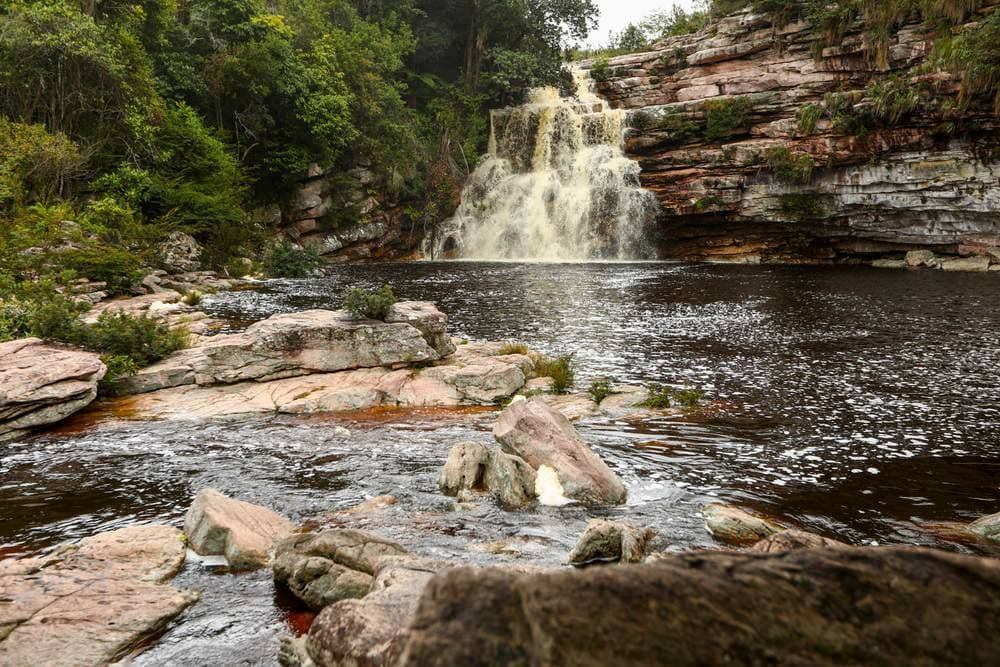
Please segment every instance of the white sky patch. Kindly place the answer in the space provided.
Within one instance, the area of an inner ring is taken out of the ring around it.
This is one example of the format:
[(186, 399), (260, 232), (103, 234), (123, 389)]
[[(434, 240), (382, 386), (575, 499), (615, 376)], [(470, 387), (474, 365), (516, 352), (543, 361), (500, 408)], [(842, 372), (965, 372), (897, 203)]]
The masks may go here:
[(588, 38), (588, 46), (594, 47), (606, 45), (611, 34), (619, 32), (630, 23), (637, 22), (652, 12), (667, 10), (675, 4), (687, 10), (692, 10), (696, 0), (596, 0), (601, 12), (599, 28)]

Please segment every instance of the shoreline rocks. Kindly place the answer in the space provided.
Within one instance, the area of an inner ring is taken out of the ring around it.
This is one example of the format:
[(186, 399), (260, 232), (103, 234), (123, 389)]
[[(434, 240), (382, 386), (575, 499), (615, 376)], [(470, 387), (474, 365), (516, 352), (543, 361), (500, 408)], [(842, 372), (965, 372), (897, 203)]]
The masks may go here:
[(478, 443), (462, 443), (452, 448), (438, 484), (444, 494), (450, 496), (462, 496), (464, 492), (492, 495), (501, 505), (512, 508), (520, 508), (529, 505), (535, 498), (536, 471), (521, 458)]
[(37, 428), (54, 424), (84, 408), (96, 399), (98, 383), (108, 370), (96, 354), (49, 344), (35, 338), (28, 338), (0, 344), (0, 442), (17, 438)]
[(591, 520), (574, 548), (570, 553), (567, 560), (569, 564), (579, 567), (601, 563), (641, 563), (646, 556), (651, 542), (657, 533), (650, 528), (641, 528), (629, 523), (603, 520)]
[(202, 489), (197, 495), (185, 517), (185, 531), (192, 549), (200, 555), (224, 555), (230, 566), (237, 569), (255, 569), (267, 565), (272, 547), (276, 541), (292, 533), (293, 526), (287, 519), (266, 508), (228, 497), (212, 489)]
[(717, 503), (701, 508), (706, 521), (706, 528), (713, 537), (728, 544), (744, 546), (751, 546), (777, 533), (782, 532), (783, 528), (769, 520), (753, 514), (736, 507)]
[(185, 549), (181, 533), (172, 527), (152, 525), (131, 527), (87, 538), (76, 544), (62, 547), (46, 557), (0, 561), (0, 664), (16, 667), (39, 665), (102, 665), (118, 660), (144, 640), (154, 635), (200, 597), (196, 592), (175, 589), (165, 584), (180, 568), (184, 560)]

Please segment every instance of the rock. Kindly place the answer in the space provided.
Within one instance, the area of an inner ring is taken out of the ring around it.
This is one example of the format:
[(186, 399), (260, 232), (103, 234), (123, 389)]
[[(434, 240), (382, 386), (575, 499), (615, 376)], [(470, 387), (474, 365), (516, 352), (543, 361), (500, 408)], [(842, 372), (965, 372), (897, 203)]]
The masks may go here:
[(304, 533), (292, 535), (282, 540), (276, 547), (276, 556), (316, 557), (324, 559), (348, 569), (373, 576), (378, 559), (388, 556), (401, 556), (409, 554), (403, 547), (396, 543), (371, 533), (350, 529), (331, 529), (316, 533)]
[(0, 442), (20, 437), (32, 429), (56, 423), (87, 406), (96, 398), (98, 382), (104, 377), (107, 369), (96, 354), (51, 345), (34, 338), (0, 343)]
[(371, 498), (341, 512), (344, 514), (363, 515), (370, 514), (384, 510), (394, 506), (398, 504), (398, 500), (395, 496), (389, 495), (382, 495)]
[(535, 494), (535, 471), (523, 459), (498, 450), (491, 449), (479, 443), (463, 443), (452, 448), (438, 484), (445, 495), (460, 497), (466, 492), (493, 495), (501, 505), (513, 508), (523, 507), (533, 502)]
[(787, 529), (773, 534), (758, 542), (752, 547), (752, 551), (766, 553), (793, 551), (803, 549), (827, 548), (831, 549), (840, 548), (849, 548), (849, 544), (797, 529)]
[(582, 394), (569, 394), (565, 395), (547, 395), (538, 397), (551, 407), (565, 416), (568, 420), (572, 422), (599, 414), (599, 410), (597, 405), (589, 396)]
[(496, 569), (454, 568), (431, 579), (410, 625), (400, 659), (400, 667), (459, 665), (708, 665), (724, 663), (752, 665), (916, 664), (985, 665), (1000, 661), (1000, 645), (994, 640), (1000, 629), (1000, 561), (922, 549), (871, 549), (807, 550), (779, 554), (691, 553), (642, 566), (517, 574)]
[(969, 531), (978, 536), (985, 539), (1000, 543), (1000, 513), (987, 516), (971, 523), (968, 527)]
[(903, 260), (883, 259), (872, 261), (872, 267), (876, 268), (895, 269), (906, 268), (908, 265), (907, 261)]
[[(405, 638), (404, 632), (409, 624), (427, 584), (435, 574), (449, 567), (449, 563), (410, 557), (391, 557), (380, 560), (376, 567), (372, 593), (362, 599), (341, 601), (325, 608), (314, 621), (306, 640), (296, 652), (294, 648), (285, 649), (284, 654), (297, 654), (295, 660), (284, 664), (308, 665), (308, 660), (319, 667), (350, 665), (361, 667), (389, 666), (395, 664)], [(285, 640), (286, 647), (292, 642)]]
[(192, 549), (202, 555), (224, 555), (232, 568), (241, 569), (255, 569), (266, 565), (274, 542), (290, 534), (293, 527), (289, 521), (269, 509), (230, 498), (212, 489), (203, 489), (197, 495), (185, 517), (185, 531)]
[(344, 599), (362, 598), (369, 593), (373, 579), (370, 575), (341, 566), (325, 558), (319, 557), (304, 557), (292, 550), (279, 550), (276, 555), (273, 567), (275, 581), (286, 585), (293, 594), (313, 609), (320, 610), (329, 605)]
[(419, 330), (428, 344), (438, 353), (438, 357), (443, 359), (455, 353), (456, 348), (447, 332), (448, 316), (438, 310), (434, 303), (426, 302), (398, 302), (392, 306), (386, 319), (386, 323), (403, 323), (408, 324)]
[(604, 399), (598, 408), (602, 414), (612, 417), (621, 417), (633, 414), (651, 413), (652, 411), (640, 405), (649, 399), (649, 392), (646, 388), (634, 386), (622, 386), (614, 388), (614, 393)]
[(973, 256), (975, 257), (948, 259), (944, 260), (940, 263), (941, 270), (952, 272), (985, 272), (989, 271), (991, 261), (988, 256)]
[[(413, 364), (439, 360), (440, 355), (427, 341), (420, 329), (406, 323), (388, 323), (355, 320), (343, 311), (314, 310), (275, 316), (252, 325), (243, 333), (215, 336), (199, 347), (182, 351), (157, 364), (143, 370), (123, 384), (129, 393), (142, 393), (172, 387), (195, 384), (200, 385), (231, 384), (248, 381), (265, 381), (318, 373)], [(423, 308), (427, 320), (435, 320), (440, 313), (432, 308)], [(435, 336), (431, 342), (439, 343)]]
[(163, 584), (175, 575), (183, 563), (185, 551), (181, 532), (169, 526), (138, 526), (93, 536), (74, 545), (61, 547), (47, 557), (0, 561), (0, 664), (13, 667), (39, 665), (99, 665), (114, 662), (164, 628), (169, 621), (198, 599), (197, 592), (177, 590)]
[(171, 274), (199, 271), (201, 267), (200, 259), (203, 249), (193, 237), (182, 232), (172, 232), (164, 242), (159, 245), (157, 250), (161, 266)]
[(711, 504), (701, 510), (705, 517), (707, 530), (716, 538), (727, 543), (739, 545), (752, 545), (774, 534), (782, 531), (781, 527), (765, 519), (732, 506), (719, 504)]
[(621, 504), (625, 502), (626, 492), (623, 483), (578, 435), (570, 422), (560, 413), (551, 408), (543, 400), (535, 399), (515, 402), (502, 413), (493, 428), (493, 434), (507, 453), (520, 457), (536, 470), (545, 464), (554, 470), (568, 497), (586, 504)]
[(598, 563), (616, 562), (625, 563), (641, 563), (646, 555), (650, 543), (655, 536), (655, 531), (648, 528), (640, 528), (629, 523), (601, 520), (591, 520), (577, 544), (568, 556), (568, 562), (575, 566), (583, 566)]
[(908, 252), (905, 259), (907, 266), (912, 268), (923, 267), (928, 267), (933, 268), (937, 266), (938, 262), (936, 255), (932, 251), (926, 250), (913, 251)]

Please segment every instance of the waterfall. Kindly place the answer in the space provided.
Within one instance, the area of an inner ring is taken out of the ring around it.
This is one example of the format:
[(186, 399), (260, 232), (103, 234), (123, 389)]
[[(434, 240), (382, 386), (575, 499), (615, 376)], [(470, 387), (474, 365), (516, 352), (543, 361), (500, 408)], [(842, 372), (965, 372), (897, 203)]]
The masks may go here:
[(624, 155), (625, 111), (613, 110), (593, 91), (593, 82), (586, 70), (575, 70), (576, 96), (563, 99), (554, 87), (532, 90), (525, 105), (492, 112), (489, 152), (471, 176), (462, 194), (462, 203), (452, 218), (443, 222), (424, 246), (425, 255), (437, 259), (569, 261), (649, 259), (653, 253), (644, 233), (659, 211), (655, 196), (640, 187), (638, 163)]

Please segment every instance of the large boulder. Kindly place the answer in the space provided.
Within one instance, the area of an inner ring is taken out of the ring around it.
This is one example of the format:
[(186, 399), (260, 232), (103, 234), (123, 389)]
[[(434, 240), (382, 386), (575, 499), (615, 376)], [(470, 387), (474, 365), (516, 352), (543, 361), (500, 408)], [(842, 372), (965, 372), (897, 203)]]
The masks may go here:
[(604, 520), (591, 520), (577, 544), (568, 557), (568, 562), (575, 566), (583, 566), (601, 563), (636, 563), (643, 561), (656, 532), (649, 528), (642, 528), (628, 523)]
[(555, 471), (567, 497), (591, 505), (625, 503), (626, 493), (624, 485), (614, 472), (587, 446), (567, 418), (539, 398), (513, 402), (500, 416), (493, 428), (493, 434), (507, 453), (520, 457), (536, 470), (546, 465)]
[(410, 304), (413, 308), (404, 311), (405, 303), (397, 306), (412, 317), (410, 322), (391, 323), (354, 319), (344, 311), (317, 310), (277, 315), (252, 325), (244, 332), (213, 337), (200, 346), (180, 352), (161, 362), (141, 371), (123, 383), (128, 393), (141, 393), (185, 385), (214, 385), (256, 381), (260, 382), (304, 375), (359, 369), (410, 365), (439, 360), (442, 355), (433, 345), (441, 345), (438, 334), (425, 334), (417, 325), (432, 329), (443, 315), (430, 304)]
[(177, 590), (163, 584), (176, 574), (184, 560), (185, 549), (181, 533), (170, 526), (138, 526), (97, 535), (41, 558), (0, 560), (0, 664), (10, 667), (104, 665), (115, 661), (164, 628), (169, 621), (198, 599), (197, 592)]
[(783, 530), (781, 526), (767, 519), (730, 505), (715, 503), (701, 509), (706, 521), (706, 528), (712, 536), (725, 543), (744, 546), (751, 546), (768, 537)]
[(340, 600), (365, 597), (371, 589), (377, 564), (382, 557), (407, 555), (406, 551), (402, 546), (373, 534), (358, 530), (335, 529), (314, 533), (305, 533), (292, 535), (280, 541), (275, 547), (275, 559), (272, 567), (275, 581), (285, 584), (293, 594), (315, 609), (321, 609)]
[(49, 345), (34, 337), (0, 344), (0, 441), (16, 438), (31, 429), (56, 423), (89, 405), (97, 397), (97, 384), (104, 376), (107, 369), (96, 354)]
[(491, 494), (504, 506), (517, 508), (526, 506), (534, 500), (536, 473), (523, 459), (478, 443), (461, 443), (452, 449), (441, 475), (439, 486), (446, 495), (457, 496), (466, 491)]
[(200, 270), (202, 249), (199, 243), (191, 236), (182, 232), (173, 232), (158, 246), (157, 252), (160, 263), (163, 269), (172, 274), (186, 273)]
[(287, 519), (266, 508), (228, 497), (213, 489), (202, 489), (186, 514), (184, 527), (192, 549), (200, 555), (224, 555), (231, 567), (238, 569), (253, 569), (265, 566), (268, 562), (270, 551), (276, 540), (282, 539), (291, 533), (293, 526)]
[(287, 666), (306, 667), (310, 666), (329, 667), (348, 665), (359, 667), (382, 667), (395, 664), (403, 645), (404, 633), (411, 620), (426, 586), (435, 574), (449, 567), (448, 563), (421, 558), (405, 557), (388, 557), (379, 560), (376, 565), (372, 592), (362, 599), (341, 601), (325, 608), (314, 621), (307, 637), (299, 640), (284, 638), (281, 654), (281, 663)]
[(401, 323), (409, 324), (420, 331), (426, 341), (438, 354), (441, 359), (454, 354), (456, 348), (447, 331), (448, 317), (431, 302), (398, 302), (391, 307), (385, 321), (390, 324)]
[(986, 665), (1000, 662), (1000, 561), (919, 549), (820, 549), (777, 554), (697, 553), (678, 555), (651, 565), (520, 574), (496, 570), (453, 569), (436, 576), (428, 586), (409, 629), (399, 665), (428, 667), (452, 665), (695, 665), (726, 664), (826, 665), (855, 664)]

